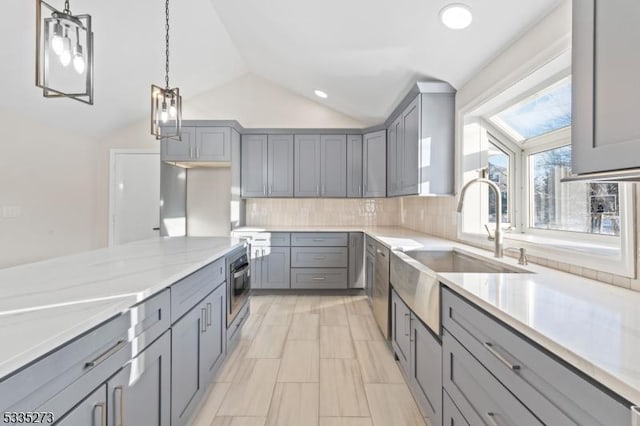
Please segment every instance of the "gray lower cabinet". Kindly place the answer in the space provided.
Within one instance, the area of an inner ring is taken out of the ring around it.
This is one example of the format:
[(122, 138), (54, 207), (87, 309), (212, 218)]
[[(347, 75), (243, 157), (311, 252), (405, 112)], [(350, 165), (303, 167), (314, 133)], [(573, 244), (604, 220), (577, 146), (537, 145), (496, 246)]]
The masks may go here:
[(387, 178), (386, 174), (387, 158), (387, 147), (386, 132), (384, 130), (364, 135), (362, 167), (363, 185), (363, 197), (385, 197), (387, 194)]
[(247, 198), (256, 198), (267, 197), (268, 173), (268, 139), (267, 135), (243, 135), (241, 141), (241, 196)]
[(290, 272), (291, 258), (290, 247), (252, 246), (251, 249), (252, 287), (259, 289), (281, 289), (290, 288)]
[(364, 233), (349, 233), (349, 288), (354, 288), (361, 289), (365, 288), (364, 256)]
[(392, 346), (395, 353), (406, 376), (410, 376), (411, 346), (410, 338), (411, 336), (411, 312), (395, 291), (392, 291), (391, 304), (391, 328)]
[(479, 419), (472, 413), (479, 413), (485, 423), (490, 412), (501, 424), (595, 425), (627, 425), (631, 423), (630, 403), (584, 377), (529, 340), (444, 286), (442, 291), (443, 335), (443, 375), (444, 387), (469, 424), (478, 424)]
[(293, 135), (268, 135), (268, 163), (267, 165), (268, 197), (293, 197), (294, 193), (294, 142)]
[(375, 276), (376, 248), (374, 240), (370, 236), (365, 236), (365, 292), (367, 296), (370, 303), (373, 303), (373, 292)]
[(302, 289), (347, 289), (348, 285), (347, 268), (293, 268), (291, 271), (291, 288)]
[(469, 424), (464, 417), (460, 412), (451, 399), (451, 398), (445, 390), (443, 390), (443, 419), (442, 424), (448, 426), (469, 426)]
[(226, 340), (226, 327), (222, 319), (226, 312), (226, 286), (222, 284), (176, 323), (172, 326), (171, 359), (171, 426), (185, 426), (194, 414), (216, 368), (224, 357)]
[(442, 421), (442, 348), (440, 342), (421, 321), (415, 314), (411, 313), (410, 330), (410, 383), (417, 401), (424, 412), (431, 421), (432, 426), (440, 426)]
[(124, 367), (120, 372), (110, 379), (107, 385), (108, 392), (107, 405), (109, 407), (108, 426), (134, 425), (139, 426), (170, 426), (171, 392), (171, 332), (167, 330), (163, 335), (128, 363)]
[(73, 409), (69, 412), (61, 419), (54, 424), (61, 426), (106, 426), (108, 417), (107, 398), (107, 385), (103, 384), (97, 389), (83, 400)]
[(347, 135), (347, 198), (361, 198), (363, 195), (363, 135)]
[(291, 267), (296, 268), (321, 268), (325, 267), (340, 268), (348, 268), (348, 256), (349, 252), (347, 247), (292, 247), (291, 252)]
[(637, 23), (640, 19), (640, 2), (625, 0), (573, 0), (572, 83), (572, 171), (578, 174), (619, 170), (640, 167), (640, 122), (637, 118), (637, 113), (640, 108), (640, 87), (637, 83), (637, 77), (640, 71), (640, 57), (635, 53), (640, 42), (640, 32)]

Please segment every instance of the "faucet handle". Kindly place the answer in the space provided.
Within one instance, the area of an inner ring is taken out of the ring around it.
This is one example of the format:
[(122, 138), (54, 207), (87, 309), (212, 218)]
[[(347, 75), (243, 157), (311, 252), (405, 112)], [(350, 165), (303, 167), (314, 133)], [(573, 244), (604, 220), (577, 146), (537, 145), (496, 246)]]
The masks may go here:
[(487, 223), (484, 226), (486, 230), (488, 235), (488, 239), (489, 241), (493, 241), (495, 240), (495, 236), (490, 230)]

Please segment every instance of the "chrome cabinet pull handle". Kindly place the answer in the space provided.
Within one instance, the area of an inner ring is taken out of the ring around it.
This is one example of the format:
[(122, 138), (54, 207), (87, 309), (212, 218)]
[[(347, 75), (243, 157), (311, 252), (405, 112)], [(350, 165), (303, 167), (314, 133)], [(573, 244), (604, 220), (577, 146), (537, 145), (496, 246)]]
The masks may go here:
[(106, 404), (104, 403), (99, 403), (94, 405), (93, 412), (93, 424), (96, 425), (96, 414), (98, 410), (100, 410), (99, 415), (99, 425), (102, 426), (106, 426)]
[(632, 426), (640, 426), (640, 406), (633, 406), (631, 407), (632, 417)]
[(406, 313), (404, 314), (405, 318), (404, 324), (405, 328), (405, 336), (409, 336), (410, 335), (409, 328), (407, 325), (408, 323), (407, 319), (408, 319), (410, 314), (408, 313)]
[(267, 184), (263, 184), (263, 195), (267, 195)]
[(206, 317), (207, 315), (206, 310), (205, 308), (201, 308), (201, 332), (204, 333), (206, 332)]
[(313, 277), (312, 279), (316, 281), (325, 281), (325, 278), (323, 277)]
[(262, 249), (261, 254), (261, 262), (265, 261), (264, 260), (265, 255), (265, 251), (266, 250)]
[(200, 148), (198, 147), (196, 147), (196, 158), (199, 158), (200, 156)]
[(97, 357), (93, 360), (85, 363), (85, 368), (91, 368), (95, 367), (104, 361), (123, 347), (126, 343), (126, 339), (121, 339), (113, 346)]
[(324, 256), (318, 256), (314, 257), (314, 260), (324, 260), (327, 258)]
[(207, 309), (208, 313), (207, 326), (211, 326), (212, 324), (212, 305), (209, 301), (209, 303), (207, 303)]
[(116, 392), (119, 392), (119, 399), (118, 397), (119, 404), (119, 408), (114, 406), (114, 412), (118, 414), (115, 416), (118, 421), (115, 426), (124, 426), (124, 388), (121, 386), (116, 386), (114, 389), (114, 401), (116, 398)]
[(488, 342), (484, 342), (483, 344), (486, 349), (495, 357), (506, 366), (513, 371), (517, 371), (521, 369), (520, 365), (514, 364), (513, 364), (506, 359), (503, 355), (498, 352), (492, 343)]

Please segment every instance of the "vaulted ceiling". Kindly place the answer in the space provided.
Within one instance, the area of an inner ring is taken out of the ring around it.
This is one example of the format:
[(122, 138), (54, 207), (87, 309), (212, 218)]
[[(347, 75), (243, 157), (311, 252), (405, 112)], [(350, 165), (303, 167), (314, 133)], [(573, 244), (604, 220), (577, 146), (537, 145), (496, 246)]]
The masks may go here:
[[(448, 30), (439, 21), (438, 12), (449, 1), (437, 0), (180, 0), (171, 3), (171, 85), (178, 85), (187, 99), (222, 85), (248, 72), (255, 74), (370, 125), (383, 121), (412, 82), (420, 78), (440, 78), (459, 88), (503, 49), (554, 8), (562, 0), (470, 0), (466, 2), (472, 9), (475, 20), (468, 29), (457, 31)], [(147, 116), (150, 83), (163, 83), (164, 56), (164, 2), (147, 0), (71, 0), (72, 11), (90, 13), (94, 19), (95, 45), (95, 105), (91, 107), (68, 100), (45, 100), (34, 84), (34, 0), (3, 0), (4, 19), (0, 31), (3, 42), (0, 75), (0, 108), (12, 109), (53, 125), (72, 128), (96, 138)], [(330, 95), (328, 99), (320, 100), (313, 95), (313, 89), (322, 89)], [(62, 0), (49, 0), (52, 5), (62, 7)]]

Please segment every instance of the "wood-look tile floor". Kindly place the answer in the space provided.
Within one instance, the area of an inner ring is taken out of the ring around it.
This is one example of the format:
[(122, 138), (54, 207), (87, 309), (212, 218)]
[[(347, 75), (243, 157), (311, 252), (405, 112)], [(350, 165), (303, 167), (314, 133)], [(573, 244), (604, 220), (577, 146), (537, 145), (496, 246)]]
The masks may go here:
[(215, 382), (192, 426), (423, 426), (427, 424), (413, 398), (389, 347), (378, 329), (365, 296), (264, 295), (251, 297), (251, 314), (244, 326), (239, 343), (228, 355), (217, 376)]

